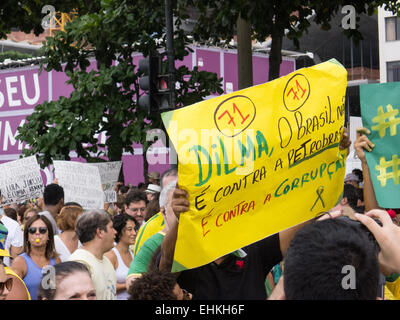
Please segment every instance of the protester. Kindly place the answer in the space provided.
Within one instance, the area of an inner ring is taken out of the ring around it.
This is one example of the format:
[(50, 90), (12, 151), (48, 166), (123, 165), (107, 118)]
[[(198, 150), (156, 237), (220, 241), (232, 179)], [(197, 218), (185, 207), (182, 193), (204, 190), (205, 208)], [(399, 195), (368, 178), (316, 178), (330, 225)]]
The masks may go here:
[(24, 231), (24, 253), (15, 258), (11, 267), (26, 284), (32, 300), (37, 300), (37, 292), (39, 283), (42, 277), (42, 269), (46, 266), (55, 264), (61, 262), (56, 254), (54, 244), (54, 238), (52, 226), (49, 220), (43, 215), (36, 215), (27, 221)]
[[(273, 266), (282, 261), (290, 242), (297, 231), (303, 227), (307, 222), (278, 233), (234, 252), (226, 255), (206, 265), (193, 269), (182, 271), (179, 276), (177, 281), (180, 286), (193, 294), (193, 299), (230, 299), (234, 300), (247, 299), (257, 299), (266, 300), (266, 295), (265, 280), (269, 271)], [(159, 267), (161, 271), (171, 271), (177, 235), (180, 212), (188, 211), (189, 207), (188, 195), (186, 191), (177, 188), (173, 191), (171, 206), (177, 218), (178, 219), (171, 219), (172, 223), (169, 227), (169, 231), (165, 236), (162, 243), (162, 252)]]
[(53, 230), (54, 235), (59, 234), (59, 230), (57, 226), (56, 219), (57, 216), (64, 204), (64, 191), (62, 187), (57, 184), (53, 183), (46, 186), (44, 190), (43, 195), (45, 210), (39, 213), (40, 215), (44, 215), (51, 223)]
[(163, 217), (164, 224), (164, 228), (146, 240), (139, 251), (135, 256), (129, 267), (126, 279), (126, 285), (128, 289), (134, 280), (135, 280), (148, 270), (149, 264), (154, 254), (154, 253), (161, 244), (163, 240), (165, 235), (169, 229), (169, 225), (173, 222), (169, 221), (172, 219), (174, 220), (176, 219), (173, 211), (171, 207), (171, 203), (172, 193), (176, 186), (176, 181), (172, 181), (166, 186), (162, 190), (160, 197), (159, 203), (160, 207), (160, 211)]
[(133, 254), (129, 247), (129, 246), (134, 244), (139, 226), (136, 220), (130, 215), (124, 213), (114, 217), (113, 222), (113, 226), (116, 231), (115, 241), (116, 243), (115, 247), (104, 255), (111, 261), (116, 271), (117, 283), (116, 291), (117, 289), (117, 300), (128, 300), (129, 295), (126, 289), (126, 278), (128, 274), (129, 266), (133, 259)]
[(103, 210), (91, 210), (83, 214), (78, 218), (76, 226), (76, 232), (81, 243), (82, 247), (76, 250), (71, 255), (68, 260), (80, 262), (86, 264), (89, 268), (96, 293), (97, 299), (102, 300), (116, 300), (116, 272), (111, 262), (104, 254), (113, 248), (114, 239), (116, 232), (113, 227), (113, 223), (109, 214)]
[(55, 278), (51, 280), (53, 285), (52, 286), (45, 282), (41, 281), (38, 290), (38, 300), (96, 300), (96, 293), (89, 270), (85, 264), (73, 261), (68, 261), (54, 265), (54, 274)]
[(159, 195), (156, 198), (150, 201), (149, 202), (146, 207), (146, 213), (145, 220), (146, 222), (150, 220), (153, 216), (160, 212)]
[(61, 262), (67, 261), (70, 255), (77, 249), (82, 245), (79, 240), (75, 230), (77, 220), (80, 215), (83, 214), (83, 210), (81, 206), (75, 205), (65, 205), (61, 210), (59, 214), (56, 219), (58, 228), (63, 232), (58, 235), (55, 235), (54, 239), (55, 243), (55, 247), (56, 251), (60, 258)]
[(149, 184), (147, 187), (147, 189), (145, 191), (147, 198), (147, 199), (149, 202), (154, 199), (155, 199), (158, 194), (159, 196), (160, 190), (161, 192), (161, 187), (158, 185), (153, 184)]
[(18, 223), (18, 216), (17, 211), (13, 208), (8, 207), (10, 208), (5, 208), (4, 210), (4, 214), (8, 217), (12, 219)]
[(359, 187), (359, 179), (357, 175), (353, 173), (350, 173), (346, 175), (344, 182), (345, 184), (349, 184), (352, 185), (357, 188)]
[(5, 271), (4, 265), (2, 260), (0, 260), (0, 300), (6, 300), (7, 297), (10, 292), (11, 292), (13, 284), (13, 279), (8, 276)]
[[(8, 234), (7, 238), (5, 242), (5, 249), (10, 253), (10, 257), (5, 257), (3, 261), (6, 266), (11, 266), (12, 259), (16, 258), (19, 254), (23, 252), (24, 237), (20, 225), (16, 221), (6, 216), (4, 212), (3, 208), (0, 208), (0, 220), (8, 230)], [(0, 204), (2, 199), (0, 198)]]
[(359, 198), (359, 188), (354, 187), (352, 184), (345, 184), (343, 188), (343, 196), (341, 200), (337, 206), (332, 209), (331, 210), (331, 211), (335, 211), (343, 209), (345, 207), (349, 207), (353, 210), (357, 210), (357, 206)]
[(148, 176), (148, 179), (150, 184), (160, 185), (160, 173), (156, 171), (151, 172)]
[(356, 168), (352, 170), (352, 173), (356, 175), (358, 178), (359, 183), (359, 187), (363, 187), (363, 173), (361, 169)]
[(141, 278), (136, 280), (129, 289), (130, 296), (129, 300), (191, 300), (192, 295), (185, 290), (180, 287), (176, 280), (176, 276), (172, 273), (166, 272), (154, 271), (149, 273), (144, 273)]
[(148, 202), (146, 195), (144, 192), (137, 190), (133, 190), (128, 193), (125, 200), (124, 211), (128, 214), (135, 218), (141, 227), (145, 222), (144, 220), (146, 211), (146, 206)]
[(127, 196), (126, 195), (128, 192), (130, 188), (129, 186), (124, 185), (120, 185), (117, 187), (119, 187), (117, 193), (117, 195)]
[[(164, 222), (162, 214), (159, 212), (152, 217), (139, 229), (136, 242), (135, 241), (134, 255), (137, 255), (142, 244), (149, 238), (153, 235), (160, 231), (164, 228)], [(177, 169), (174, 168), (167, 170), (162, 174), (161, 179), (161, 188), (167, 185), (173, 181), (177, 181), (178, 175)]]
[(37, 207), (28, 207), (25, 211), (23, 215), (23, 218), (21, 226), (21, 230), (23, 231), (26, 223), (32, 216), (39, 214), (39, 213), (41, 210)]
[(4, 271), (7, 278), (12, 279), (13, 284), (7, 295), (5, 299), (8, 300), (30, 300), (30, 295), (25, 284), (21, 278), (10, 268), (4, 265), (3, 259), (6, 257), (10, 257), (8, 250), (4, 246), (8, 233), (7, 229), (0, 221), (0, 262), (4, 267)]
[[(355, 223), (350, 223), (346, 216), (345, 220), (331, 219), (314, 222), (305, 226), (296, 233), (288, 249), (285, 257), (284, 278), (284, 290), (286, 299), (291, 300), (372, 300), (378, 297), (380, 281), (379, 263), (377, 257), (377, 247), (368, 236), (368, 232)], [(354, 277), (349, 280), (345, 278), (350, 271)]]

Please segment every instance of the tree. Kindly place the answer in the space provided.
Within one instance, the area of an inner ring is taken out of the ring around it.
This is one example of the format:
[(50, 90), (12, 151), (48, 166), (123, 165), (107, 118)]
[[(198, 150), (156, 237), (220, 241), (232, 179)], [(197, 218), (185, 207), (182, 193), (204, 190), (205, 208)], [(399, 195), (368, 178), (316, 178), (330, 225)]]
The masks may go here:
[[(331, 20), (343, 5), (353, 5), (357, 14), (366, 13), (370, 15), (375, 11), (377, 7), (383, 5), (386, 9), (396, 12), (400, 12), (400, 2), (383, 0), (373, 1), (335, 0), (273, 0), (269, 1), (261, 0), (233, 0), (228, 2), (221, 0), (205, 0), (201, 1), (191, 0), (183, 0), (183, 6), (189, 6), (197, 9), (200, 15), (194, 30), (195, 39), (199, 41), (209, 40), (213, 42), (218, 42), (222, 39), (228, 42), (235, 33), (236, 22), (239, 15), (250, 23), (252, 27), (253, 38), (261, 42), (266, 41), (267, 37), (271, 37), (271, 45), (269, 67), (269, 81), (279, 77), (280, 65), (282, 61), (282, 40), (285, 35), (298, 46), (300, 38), (310, 25), (310, 17), (325, 30), (329, 30)], [(352, 37), (357, 41), (361, 36), (357, 29), (343, 30), (347, 36)]]
[[(61, 97), (58, 101), (46, 102), (37, 106), (24, 125), (19, 128), (17, 139), (24, 141), (31, 147), (22, 151), (25, 156), (36, 154), (42, 167), (46, 167), (55, 159), (71, 160), (69, 154), (73, 149), (78, 156), (90, 162), (98, 161), (103, 155), (110, 161), (121, 160), (124, 150), (133, 153), (132, 142), (142, 143), (145, 165), (144, 176), (147, 183), (147, 170), (146, 151), (152, 142), (146, 141), (146, 132), (152, 128), (162, 128), (161, 120), (159, 115), (148, 116), (146, 112), (138, 107), (136, 103), (139, 97), (138, 72), (132, 60), (133, 53), (140, 52), (147, 56), (150, 51), (165, 48), (164, 20), (163, 1), (157, 0), (121, 1), (103, 0), (99, 11), (81, 15), (66, 26), (64, 32), (58, 31), (53, 38), (48, 37), (42, 52), (46, 58), (42, 66), (46, 70), (65, 71), (74, 90), (69, 97)], [(181, 67), (175, 71), (175, 78), (179, 85), (177, 92), (177, 107), (197, 102), (213, 92), (222, 93), (221, 82), (214, 73), (199, 71), (196, 67), (192, 72), (185, 67)], [(179, 11), (175, 10), (176, 24), (174, 43), (176, 59), (181, 59), (189, 53), (186, 37), (179, 27), (181, 22)], [(107, 131), (107, 138), (105, 145), (99, 144), (95, 135)], [(89, 71), (90, 59), (95, 59), (98, 67)]]
[(13, 28), (16, 28), (23, 32), (28, 33), (32, 31), (37, 35), (42, 34), (44, 30), (41, 24), (43, 18), (45, 17), (46, 13), (42, 13), (42, 8), (47, 5), (53, 5), (56, 11), (63, 12), (69, 12), (74, 8), (78, 10), (81, 15), (91, 12), (97, 12), (100, 8), (100, 0), (55, 0), (50, 2), (47, 0), (21, 0), (17, 1), (13, 0), (2, 0), (0, 6), (0, 38), (6, 38), (7, 34), (10, 33)]

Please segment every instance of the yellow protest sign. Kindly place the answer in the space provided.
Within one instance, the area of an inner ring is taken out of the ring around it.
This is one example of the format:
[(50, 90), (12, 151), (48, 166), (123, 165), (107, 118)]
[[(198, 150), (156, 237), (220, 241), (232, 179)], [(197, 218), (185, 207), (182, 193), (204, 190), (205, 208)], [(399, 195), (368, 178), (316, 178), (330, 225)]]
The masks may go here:
[(173, 271), (198, 267), (245, 246), (310, 219), (332, 208), (340, 198), (345, 174), (345, 158), (339, 151), (339, 143), (342, 136), (345, 113), (344, 106), (347, 72), (335, 59), (324, 63), (292, 73), (279, 79), (162, 114), (163, 121), (178, 154), (179, 186), (189, 192), (190, 210), (181, 214), (174, 258)]

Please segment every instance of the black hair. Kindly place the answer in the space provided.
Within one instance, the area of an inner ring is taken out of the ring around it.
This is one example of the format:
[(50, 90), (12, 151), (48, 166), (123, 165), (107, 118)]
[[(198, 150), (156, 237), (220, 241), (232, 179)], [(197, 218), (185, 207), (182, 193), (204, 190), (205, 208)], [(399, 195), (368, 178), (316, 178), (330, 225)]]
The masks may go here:
[(125, 185), (122, 185), (118, 190), (121, 194), (125, 194), (129, 191), (130, 187)]
[(12, 208), (5, 208), (4, 210), (4, 214), (8, 217), (16, 221), (18, 221), (17, 217), (18, 215), (18, 214), (16, 210)]
[(90, 271), (86, 265), (82, 263), (74, 261), (68, 261), (53, 265), (55, 273), (55, 279), (50, 279), (53, 285), (49, 285), (47, 282), (41, 281), (39, 285), (38, 290), (37, 300), (41, 300), (45, 299), (49, 300), (53, 300), (55, 296), (58, 285), (63, 279), (72, 274), (80, 272), (87, 273), (91, 277)]
[(148, 273), (144, 273), (138, 278), (134, 280), (128, 290), (130, 296), (129, 300), (177, 300), (177, 296), (175, 295), (173, 291), (177, 282), (176, 281), (176, 277), (173, 273), (157, 271), (153, 271)]
[(359, 192), (356, 187), (350, 184), (346, 184), (344, 185), (343, 194), (343, 198), (345, 198), (346, 196), (349, 206), (353, 209), (355, 209), (357, 207), (357, 203), (359, 198)]
[(115, 237), (115, 241), (117, 244), (122, 236), (122, 234), (123, 230), (129, 220), (133, 221), (135, 224), (135, 230), (138, 231), (139, 227), (139, 225), (136, 219), (130, 215), (129, 215), (125, 213), (120, 213), (122, 214), (115, 215), (113, 218), (113, 227), (117, 232), (117, 233)]
[[(297, 232), (290, 244), (285, 257), (284, 274), (284, 288), (286, 299), (305, 300), (363, 300), (376, 299), (378, 295), (379, 281), (379, 265), (377, 255), (378, 250), (366, 231), (361, 228), (342, 220), (334, 219), (327, 219), (310, 223)], [(355, 284), (354, 288), (348, 288), (343, 285), (344, 278), (349, 274), (344, 267), (354, 267)]]
[(353, 173), (359, 178), (359, 182), (362, 182), (363, 180), (363, 174), (362, 170), (361, 170), (357, 168), (356, 168), (352, 170), (352, 174)]
[(130, 191), (126, 196), (125, 201), (126, 206), (129, 207), (129, 205), (133, 202), (137, 202), (144, 201), (146, 204), (146, 206), (148, 202), (146, 193), (142, 191), (138, 190), (132, 190), (134, 191)]
[(57, 184), (52, 183), (46, 186), (43, 193), (43, 198), (45, 205), (56, 205), (58, 204), (60, 200), (64, 198), (64, 191), (62, 187)]

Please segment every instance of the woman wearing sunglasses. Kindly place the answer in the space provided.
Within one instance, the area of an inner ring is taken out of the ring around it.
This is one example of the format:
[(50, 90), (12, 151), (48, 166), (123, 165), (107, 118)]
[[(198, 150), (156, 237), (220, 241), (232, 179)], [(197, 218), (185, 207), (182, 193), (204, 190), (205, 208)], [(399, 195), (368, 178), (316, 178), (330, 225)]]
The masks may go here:
[(7, 297), (10, 292), (11, 292), (13, 283), (13, 279), (6, 274), (4, 266), (2, 261), (0, 259), (0, 300), (6, 300)]
[(15, 258), (11, 268), (22, 278), (26, 285), (31, 296), (31, 300), (37, 300), (37, 295), (38, 287), (42, 278), (42, 268), (48, 265), (54, 265), (61, 262), (55, 251), (53, 230), (50, 221), (45, 216), (37, 215), (29, 219), (26, 223), (24, 230), (24, 253)]

